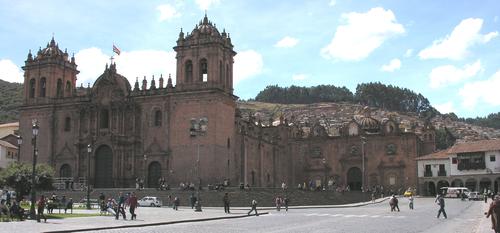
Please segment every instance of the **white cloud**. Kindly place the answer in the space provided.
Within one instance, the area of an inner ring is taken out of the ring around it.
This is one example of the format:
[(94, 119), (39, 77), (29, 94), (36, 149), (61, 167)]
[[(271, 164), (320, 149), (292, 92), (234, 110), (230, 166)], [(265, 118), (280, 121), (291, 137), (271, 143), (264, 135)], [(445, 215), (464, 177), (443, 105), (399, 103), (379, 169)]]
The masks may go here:
[(452, 102), (450, 101), (442, 104), (435, 104), (434, 106), (439, 112), (444, 114), (449, 113), (456, 112), (455, 108), (454, 107)]
[(273, 46), (283, 48), (288, 48), (296, 46), (298, 44), (299, 40), (295, 38), (287, 36), (286, 36), (278, 42)]
[[(149, 84), (153, 74), (154, 76), (157, 83), (160, 75), (162, 73), (165, 79), (165, 84), (169, 73), (172, 73), (172, 78), (175, 84), (175, 75), (176, 65), (175, 52), (170, 52), (158, 50), (147, 50), (125, 51), (122, 50), (122, 52), (119, 56), (115, 56), (115, 61), (117, 65), (117, 72), (127, 78), (133, 87), (137, 76), (141, 82), (145, 75)], [(78, 69), (81, 71), (78, 77), (78, 85), (83, 82), (85, 87), (90, 81), (91, 85), (103, 73), (106, 63), (109, 63), (109, 55), (103, 53), (101, 49), (97, 48), (90, 48), (79, 51), (75, 56), (76, 62), (78, 65)]]
[(210, 7), (215, 6), (220, 4), (220, 0), (196, 0), (196, 3), (201, 10), (208, 10)]
[(497, 88), (500, 87), (500, 70), (498, 70), (490, 79), (468, 83), (463, 86), (459, 91), (459, 95), (461, 95), (463, 99), (463, 106), (469, 109), (473, 109), (479, 101), (489, 104), (493, 106), (500, 106), (500, 93)]
[(422, 59), (445, 58), (456, 60), (460, 60), (467, 56), (469, 48), (477, 44), (483, 44), (498, 36), (498, 31), (482, 34), (480, 32), (484, 20), (477, 18), (469, 18), (464, 20), (463, 20), (453, 29), (452, 33), (443, 38), (434, 41), (432, 45), (420, 51), (419, 56)]
[(404, 57), (409, 58), (407, 57), (411, 57), (413, 53), (413, 49), (407, 49), (404, 55)]
[(0, 79), (10, 82), (23, 83), (24, 81), (23, 75), (23, 71), (15, 64), (10, 60), (6, 59), (1, 59), (0, 62)]
[(330, 0), (329, 5), (330, 6), (332, 7), (336, 5), (337, 1), (336, 3), (336, 0)]
[(307, 79), (309, 75), (305, 74), (296, 74), (292, 75), (292, 80), (297, 80), (299, 81)]
[(405, 31), (404, 26), (396, 22), (396, 18), (392, 11), (378, 7), (370, 9), (367, 13), (361, 13), (353, 12), (345, 14), (342, 14), (342, 18), (346, 21), (345, 25), (338, 26), (332, 41), (325, 47), (321, 49), (321, 55), (327, 59), (336, 59), (348, 61), (358, 61), (367, 57), (377, 48), (381, 46), (383, 42), (390, 38), (404, 33)]
[(390, 64), (383, 65), (381, 68), (382, 71), (391, 72), (396, 71), (394, 70), (400, 69), (401, 65), (401, 61), (398, 59), (393, 59), (388, 63)]
[(446, 65), (437, 67), (433, 69), (429, 75), (430, 81), (430, 88), (438, 88), (450, 84), (457, 83), (461, 81), (465, 80), (474, 76), (480, 71), (482, 70), (481, 63), (478, 59), (475, 63), (471, 64), (467, 64), (461, 69), (456, 67), (452, 65)]
[(234, 75), (233, 73), (234, 81), (233, 79), (234, 86), (239, 82), (246, 79), (259, 74), (262, 73), (263, 67), (263, 62), (262, 55), (257, 52), (253, 50), (247, 50), (245, 51), (240, 51), (234, 58)]
[(177, 11), (177, 9), (173, 6), (169, 4), (165, 4), (161, 5), (158, 5), (156, 9), (160, 12), (159, 21), (163, 21), (168, 20), (182, 16), (181, 15), (181, 13)]

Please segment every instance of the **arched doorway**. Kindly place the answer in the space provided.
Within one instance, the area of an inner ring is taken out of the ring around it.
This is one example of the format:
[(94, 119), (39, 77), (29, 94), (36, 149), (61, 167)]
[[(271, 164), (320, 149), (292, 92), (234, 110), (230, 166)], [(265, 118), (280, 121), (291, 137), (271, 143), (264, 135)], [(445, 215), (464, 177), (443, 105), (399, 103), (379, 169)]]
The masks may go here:
[(465, 187), (472, 191), (477, 191), (476, 188), (476, 183), (477, 183), (475, 179), (471, 178), (469, 179), (467, 179), (465, 183)]
[(428, 189), (429, 195), (434, 196), (436, 195), (436, 187), (434, 183), (435, 182), (430, 181), (429, 183), (428, 181)]
[(150, 163), (148, 167), (147, 187), (150, 188), (158, 188), (158, 181), (161, 177), (161, 167), (160, 163), (155, 161), (155, 162)]
[(464, 185), (463, 181), (459, 179), (456, 179), (452, 181), (451, 186), (452, 187), (464, 187)]
[(360, 169), (356, 167), (353, 167), (349, 169), (347, 173), (347, 183), (349, 186), (351, 190), (361, 190), (362, 182), (362, 174)]
[(60, 167), (59, 176), (62, 178), (68, 178), (72, 176), (71, 168), (68, 164), (64, 164)]
[(494, 192), (494, 193), (498, 193), (500, 191), (499, 186), (500, 188), (500, 177), (498, 178), (496, 178), (494, 182), (494, 188), (493, 186)]
[(444, 180), (440, 180), (439, 182), (438, 180), (437, 186), (437, 190), (439, 193), (443, 193), (443, 190), (441, 188), (445, 187), (449, 187), (449, 182)]
[(103, 145), (98, 148), (95, 153), (95, 182), (94, 188), (108, 188), (113, 187), (113, 156), (111, 148), (109, 146)]
[(484, 192), (484, 190), (492, 190), (491, 187), (492, 182), (491, 181), (490, 179), (485, 177), (486, 178), (482, 178), (479, 183), (479, 192)]

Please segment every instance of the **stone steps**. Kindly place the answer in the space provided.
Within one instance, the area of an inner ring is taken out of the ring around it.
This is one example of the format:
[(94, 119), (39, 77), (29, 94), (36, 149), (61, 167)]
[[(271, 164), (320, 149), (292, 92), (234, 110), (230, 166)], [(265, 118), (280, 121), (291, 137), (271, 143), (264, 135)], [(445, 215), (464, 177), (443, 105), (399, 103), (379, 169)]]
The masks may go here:
[[(290, 205), (296, 205), (300, 206), (307, 205), (328, 205), (345, 204), (366, 201), (370, 199), (370, 194), (357, 191), (346, 192), (343, 194), (333, 191), (315, 191), (287, 190), (268, 188), (254, 188), (250, 190), (241, 190), (237, 188), (229, 188), (223, 191), (207, 190), (199, 191), (200, 198), (203, 206), (218, 207), (223, 206), (222, 199), (226, 191), (230, 195), (231, 206), (249, 206), (254, 198), (259, 204), (259, 206), (274, 206), (274, 198), (278, 195), (282, 197), (287, 196), (290, 201)], [(171, 195), (172, 199), (176, 196), (180, 198), (181, 205), (186, 206), (190, 205), (189, 201), (190, 194), (197, 195), (197, 191), (184, 191), (176, 189), (160, 191), (155, 189), (136, 190), (131, 188), (118, 189), (96, 189), (91, 192), (90, 199), (97, 199), (101, 191), (107, 198), (111, 197), (116, 198), (120, 192), (126, 193), (134, 191), (139, 198), (146, 196), (154, 196), (158, 197), (163, 201), (163, 205), (168, 205), (168, 196)], [(54, 193), (60, 197), (65, 195), (67, 199), (73, 198), (74, 202), (79, 202), (81, 199), (86, 198), (86, 191), (80, 191), (58, 190), (42, 193), (49, 197)]]

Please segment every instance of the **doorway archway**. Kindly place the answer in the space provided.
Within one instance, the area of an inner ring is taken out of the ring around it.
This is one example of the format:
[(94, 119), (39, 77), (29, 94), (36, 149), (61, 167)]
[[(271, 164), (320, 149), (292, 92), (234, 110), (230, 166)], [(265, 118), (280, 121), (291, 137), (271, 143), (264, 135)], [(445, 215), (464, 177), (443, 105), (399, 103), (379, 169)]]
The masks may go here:
[(95, 156), (95, 188), (108, 188), (113, 187), (113, 156), (111, 148), (107, 144), (99, 147), (96, 151)]
[(159, 188), (158, 183), (158, 181), (161, 177), (161, 167), (160, 163), (155, 161), (155, 162), (150, 163), (148, 167), (147, 187), (150, 188)]
[(360, 169), (357, 167), (353, 167), (349, 169), (347, 173), (347, 183), (349, 186), (351, 190), (361, 190), (362, 182), (362, 174), (361, 169)]

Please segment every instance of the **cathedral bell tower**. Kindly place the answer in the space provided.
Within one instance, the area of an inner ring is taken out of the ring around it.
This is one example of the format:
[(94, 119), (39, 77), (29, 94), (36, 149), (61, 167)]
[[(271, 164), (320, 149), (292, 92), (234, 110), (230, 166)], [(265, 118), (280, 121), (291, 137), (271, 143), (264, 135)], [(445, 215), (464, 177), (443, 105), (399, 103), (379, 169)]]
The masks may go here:
[(74, 56), (69, 58), (67, 51), (61, 51), (53, 38), (42, 51), (41, 47), (34, 58), (30, 50), (24, 67), (22, 67), (24, 71), (24, 104), (28, 105), (48, 103), (51, 99), (58, 98), (72, 97), (75, 93), (76, 80), (76, 76), (79, 72), (76, 65)]
[(190, 34), (184, 35), (182, 28), (177, 41), (177, 45), (173, 48), (176, 52), (177, 65), (176, 86), (184, 90), (196, 90), (210, 88), (217, 88), (222, 90), (227, 93), (232, 94), (233, 90), (233, 66), (235, 53), (228, 33), (223, 30), (222, 34), (211, 21), (209, 21), (205, 13), (205, 17), (195, 27)]

